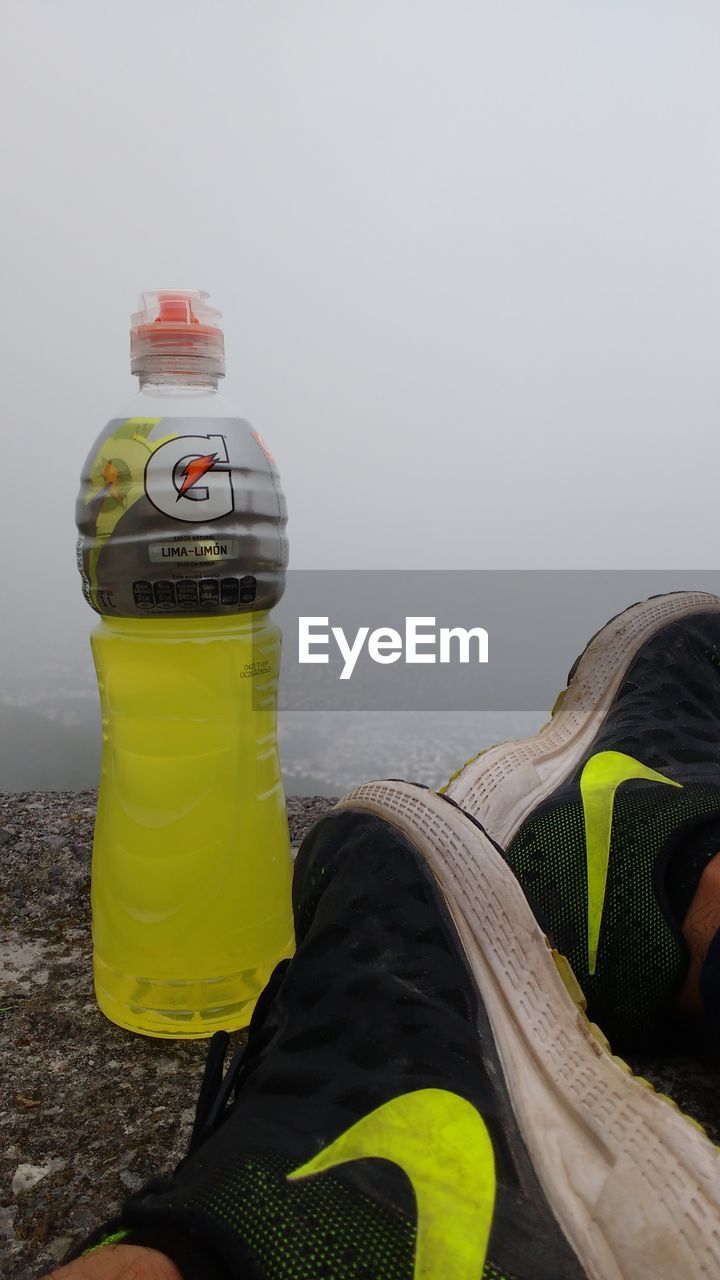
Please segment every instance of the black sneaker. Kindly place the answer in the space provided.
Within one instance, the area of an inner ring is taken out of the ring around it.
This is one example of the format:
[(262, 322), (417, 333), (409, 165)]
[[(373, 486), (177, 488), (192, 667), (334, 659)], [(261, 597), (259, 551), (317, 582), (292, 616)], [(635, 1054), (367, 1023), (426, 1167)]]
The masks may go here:
[(705, 593), (675, 593), (636, 604), (607, 624), (591, 641), (573, 667), (549, 723), (534, 738), (493, 747), (466, 764), (447, 785), (446, 793), (481, 823), (502, 848), (543, 927), (569, 961), (587, 999), (589, 1013), (615, 1041), (636, 1041), (666, 1030), (689, 970), (690, 956), (680, 928), (704, 867), (720, 849), (720, 598)]
[(298, 953), (278, 968), (257, 1006), (246, 1045), (221, 1079), (224, 1036), (212, 1042), (190, 1152), (172, 1177), (149, 1184), (90, 1243), (111, 1239), (159, 1246), (181, 1265), (188, 1256), (207, 1259), (208, 1272), (253, 1280), (577, 1280), (586, 1275), (601, 1280), (691, 1280), (720, 1275), (718, 1208), (720, 1153), (666, 1101), (642, 1087), (606, 1053), (570, 995), (513, 874), (482, 830), (449, 801), (405, 783), (375, 783), (356, 790), (306, 837), (293, 881)]

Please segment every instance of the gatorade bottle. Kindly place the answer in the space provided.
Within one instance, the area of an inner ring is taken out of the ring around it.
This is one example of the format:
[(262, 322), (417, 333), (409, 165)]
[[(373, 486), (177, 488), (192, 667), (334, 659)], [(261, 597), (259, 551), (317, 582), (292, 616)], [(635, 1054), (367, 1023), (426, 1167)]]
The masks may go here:
[(225, 369), (223, 334), (205, 293), (179, 290), (144, 294), (131, 328), (131, 368), (140, 380), (140, 394), (102, 432), (84, 464), (77, 507), (78, 561), (85, 597), (102, 618), (91, 639), (102, 705), (103, 751), (92, 869), (92, 899), (95, 988), (100, 1009), (123, 1028), (153, 1036), (197, 1038), (243, 1026), (274, 965), (293, 951), (289, 839), (276, 736), (276, 711), (281, 637), (268, 612), (283, 594), (287, 561), (286, 507), (274, 461), (258, 436), (216, 389)]

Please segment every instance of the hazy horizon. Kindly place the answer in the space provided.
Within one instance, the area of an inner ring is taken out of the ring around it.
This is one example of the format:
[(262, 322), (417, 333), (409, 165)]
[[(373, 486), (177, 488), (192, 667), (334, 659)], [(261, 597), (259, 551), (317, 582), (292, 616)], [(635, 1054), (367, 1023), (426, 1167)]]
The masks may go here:
[(174, 285), (206, 288), (224, 314), (229, 376), (222, 391), (261, 432), (278, 460), (288, 501), (291, 562), (295, 568), (714, 568), (720, 272), (717, 55), (720, 9), (705, 2), (588, 6), (568, 0), (420, 0), (219, 2), (199, 9), (183, 0), (99, 6), (88, 1), (6, 0), (0, 84), (5, 126), (0, 152), (3, 193), (0, 217), (5, 296), (0, 320), (3, 420), (1, 696), (46, 679), (61, 689), (73, 652), (86, 667), (92, 616), (82, 598), (75, 563), (74, 505), (81, 462), (104, 424), (131, 395), (127, 327), (141, 290)]

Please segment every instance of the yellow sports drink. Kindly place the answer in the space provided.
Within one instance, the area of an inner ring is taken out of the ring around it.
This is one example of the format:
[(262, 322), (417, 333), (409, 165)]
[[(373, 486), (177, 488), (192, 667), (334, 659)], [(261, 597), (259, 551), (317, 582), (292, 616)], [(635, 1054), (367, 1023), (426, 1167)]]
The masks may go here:
[(281, 637), (268, 612), (283, 594), (287, 562), (286, 507), (274, 461), (257, 434), (216, 391), (225, 367), (220, 315), (200, 292), (169, 290), (144, 295), (131, 327), (131, 368), (140, 378), (140, 394), (102, 432), (84, 464), (77, 506), (78, 560), (85, 597), (102, 619), (91, 637), (102, 708), (103, 750), (92, 868), (92, 903), (95, 990), (100, 1009), (119, 1026), (152, 1036), (198, 1038), (244, 1026), (274, 965), (292, 952), (291, 867), (287, 821), (277, 742), (276, 716)]

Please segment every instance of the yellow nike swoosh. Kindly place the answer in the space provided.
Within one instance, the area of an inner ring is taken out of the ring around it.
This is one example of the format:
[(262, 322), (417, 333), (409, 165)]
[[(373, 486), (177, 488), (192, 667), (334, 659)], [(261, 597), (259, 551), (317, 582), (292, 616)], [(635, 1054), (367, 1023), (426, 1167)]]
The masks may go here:
[(676, 787), (682, 785), (645, 766), (630, 756), (617, 751), (602, 751), (591, 757), (584, 767), (580, 781), (586, 839), (588, 902), (588, 945), (589, 973), (594, 974), (596, 969), (598, 944), (606, 890), (615, 794), (621, 783), (636, 778)]
[(443, 1089), (424, 1089), (396, 1097), (364, 1117), (315, 1157), (287, 1176), (290, 1181), (315, 1175), (350, 1161), (375, 1157), (393, 1162), (404, 1171), (414, 1188), (417, 1210), (417, 1237), (414, 1280), (478, 1280), (483, 1270), (493, 1217), (496, 1183), (493, 1149), (486, 1125), (477, 1110), (464, 1099)]

